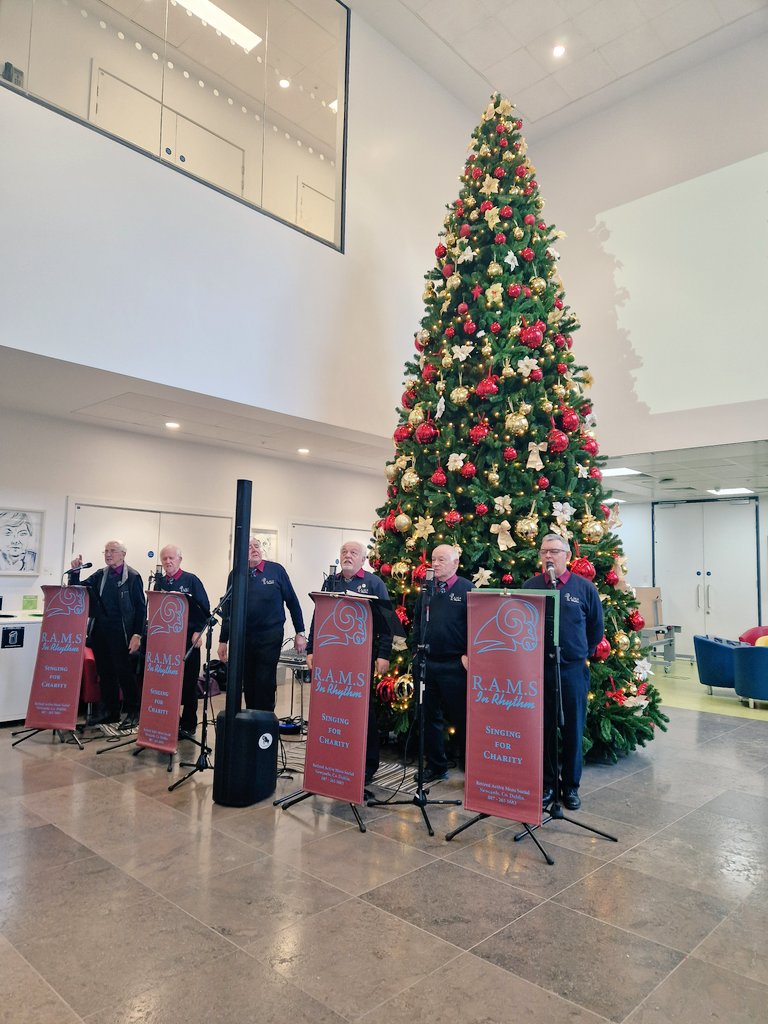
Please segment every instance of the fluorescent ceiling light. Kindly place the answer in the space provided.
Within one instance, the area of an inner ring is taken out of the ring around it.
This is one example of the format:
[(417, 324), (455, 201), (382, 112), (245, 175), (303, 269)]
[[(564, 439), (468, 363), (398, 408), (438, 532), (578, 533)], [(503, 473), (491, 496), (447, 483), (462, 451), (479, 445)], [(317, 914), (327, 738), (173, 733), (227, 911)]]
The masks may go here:
[(165, 423), (165, 427), (170, 430), (175, 430), (180, 428), (180, 423), (173, 421), (169, 421)]
[(733, 487), (731, 488), (726, 488), (708, 489), (707, 493), (717, 496), (727, 496), (750, 495), (755, 492), (744, 487)]
[(262, 41), (261, 37), (251, 31), (209, 0), (171, 0), (174, 5), (178, 4), (197, 17), (204, 23), (225, 36), (241, 47), (247, 54)]
[(637, 475), (642, 475), (640, 471), (625, 467), (617, 467), (613, 468), (606, 468), (602, 469), (602, 477), (613, 477)]
[(297, 451), (298, 454), (306, 455), (310, 453), (310, 450), (307, 448), (298, 448)]

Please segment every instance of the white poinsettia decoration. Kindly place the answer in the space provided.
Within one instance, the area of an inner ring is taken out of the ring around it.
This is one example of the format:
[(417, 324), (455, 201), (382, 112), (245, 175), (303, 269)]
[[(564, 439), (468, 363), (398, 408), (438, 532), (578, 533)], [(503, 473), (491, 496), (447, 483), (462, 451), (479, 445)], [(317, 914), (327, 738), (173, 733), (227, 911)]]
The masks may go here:
[(487, 586), (491, 579), (492, 575), (490, 571), (484, 568), (479, 568), (472, 578), (472, 582), (478, 587)]
[(466, 453), (450, 453), (448, 460), (447, 467), (449, 471), (459, 471), (462, 467), (466, 458)]
[(563, 502), (555, 501), (553, 504), (553, 512), (558, 521), (568, 523), (576, 511), (575, 507), (571, 506), (569, 502)]

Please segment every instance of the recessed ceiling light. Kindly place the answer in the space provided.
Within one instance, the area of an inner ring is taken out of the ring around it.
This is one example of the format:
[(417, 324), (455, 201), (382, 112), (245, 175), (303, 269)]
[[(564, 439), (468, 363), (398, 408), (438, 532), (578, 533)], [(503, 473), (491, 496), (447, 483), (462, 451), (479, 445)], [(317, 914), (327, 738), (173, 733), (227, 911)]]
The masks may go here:
[(180, 428), (180, 423), (173, 421), (169, 421), (165, 423), (165, 427), (170, 430), (176, 430)]
[(552, 52), (554, 57), (559, 59), (564, 55), (566, 51), (564, 46), (561, 44), (557, 44), (559, 45), (554, 46)]
[(717, 496), (727, 496), (750, 495), (755, 493), (751, 490), (744, 487), (732, 487), (730, 488), (724, 488), (708, 489), (707, 493)]
[(614, 468), (608, 468), (602, 469), (602, 477), (613, 477), (637, 475), (641, 475), (640, 471), (625, 467), (618, 467)]
[(612, 497), (603, 499), (603, 503), (607, 505), (626, 503), (624, 499)]
[(290, 81), (286, 79), (280, 79), (278, 84), (281, 88), (285, 89), (289, 88), (290, 84)]
[(311, 452), (308, 448), (298, 448), (297, 451), (298, 454), (307, 455)]

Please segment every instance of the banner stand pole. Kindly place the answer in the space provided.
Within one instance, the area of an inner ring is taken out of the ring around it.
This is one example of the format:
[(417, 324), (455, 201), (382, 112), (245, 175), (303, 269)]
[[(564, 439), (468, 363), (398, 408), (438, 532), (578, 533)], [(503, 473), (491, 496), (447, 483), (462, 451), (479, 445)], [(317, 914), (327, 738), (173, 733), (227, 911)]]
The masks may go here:
[[(58, 733), (61, 744), (73, 741), (77, 744), (80, 750), (84, 750), (84, 744), (77, 735), (75, 730), (55, 728), (51, 730), (53, 741)], [(40, 728), (26, 728), (28, 729), (17, 730), (12, 732), (12, 737), (20, 736), (21, 738), (12, 743), (13, 748), (31, 737), (47, 730)], [(69, 732), (72, 740), (65, 740), (62, 735)]]
[[(614, 842), (618, 842), (618, 838), (565, 814), (560, 801), (559, 782), (561, 764), (559, 744), (556, 737), (552, 745), (554, 749), (555, 777), (554, 795), (552, 801), (546, 809), (547, 815), (542, 821), (540, 825), (524, 825), (525, 831), (515, 834), (514, 841), (518, 842), (530, 835), (541, 849), (540, 845), (532, 832), (554, 820), (562, 820)], [(564, 727), (564, 715), (562, 701), (562, 693), (559, 644), (553, 642), (549, 655), (554, 661), (555, 699), (557, 722), (560, 727)], [(547, 857), (548, 863), (552, 863)]]
[[(424, 790), (424, 767), (425, 761), (424, 738), (424, 694), (426, 682), (426, 661), (430, 648), (427, 642), (422, 642), (418, 646), (414, 661), (416, 666), (416, 682), (418, 697), (416, 715), (418, 734), (417, 779), (417, 790), (411, 799), (395, 800), (367, 800), (367, 806), (417, 806), (422, 814), (428, 833), (431, 837), (435, 834), (426, 810), (427, 805), (449, 805), (460, 806), (462, 801), (458, 799), (429, 799), (429, 789)], [(428, 580), (423, 589), (420, 620), (420, 636), (423, 641), (428, 640), (429, 608), (434, 585), (432, 578)]]
[[(313, 796), (323, 794), (317, 794), (304, 790), (299, 790), (272, 802), (274, 807), (280, 806), (283, 811), (298, 803)], [(361, 833), (365, 833), (367, 830), (364, 822), (360, 815), (356, 805), (350, 802), (349, 806), (357, 823)]]

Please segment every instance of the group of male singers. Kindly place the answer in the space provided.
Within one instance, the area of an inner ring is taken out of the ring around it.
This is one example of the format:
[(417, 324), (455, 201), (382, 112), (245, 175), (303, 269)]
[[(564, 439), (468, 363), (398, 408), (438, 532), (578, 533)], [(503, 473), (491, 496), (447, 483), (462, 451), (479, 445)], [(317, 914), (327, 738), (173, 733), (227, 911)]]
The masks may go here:
[[(560, 591), (560, 678), (564, 718), (559, 778), (557, 770), (557, 708), (555, 702), (555, 666), (552, 659), (544, 659), (544, 807), (558, 797), (568, 810), (580, 807), (579, 787), (582, 771), (582, 743), (589, 683), (588, 658), (603, 636), (603, 612), (596, 586), (567, 570), (571, 547), (558, 533), (544, 536), (539, 550), (542, 572), (522, 584), (531, 590), (552, 587)], [(429, 594), (428, 635), (422, 635), (424, 591), (417, 598), (410, 644), (414, 657), (424, 657), (424, 716), (426, 764), (423, 782), (431, 783), (449, 777), (444, 740), (445, 717), (455, 727), (459, 751), (465, 746), (467, 666), (467, 595), (474, 587), (470, 581), (457, 575), (460, 554), (452, 545), (440, 544), (433, 549), (431, 563), (435, 578)], [(138, 718), (139, 700), (137, 677), (131, 658), (139, 652), (145, 629), (146, 608), (141, 577), (125, 563), (126, 547), (118, 541), (108, 541), (104, 550), (105, 566), (83, 581), (92, 592), (90, 641), (101, 683), (102, 710), (92, 723), (117, 723), (123, 694), (123, 729), (133, 728)], [(295, 631), (294, 648), (313, 667), (313, 623), (306, 639), (301, 607), (286, 570), (281, 565), (264, 559), (260, 540), (251, 537), (249, 550), (243, 685), (246, 707), (274, 711), (276, 699), (277, 667), (283, 643), (286, 607)], [(210, 604), (200, 578), (181, 569), (182, 551), (170, 543), (159, 553), (164, 574), (155, 579), (155, 589), (185, 593), (189, 599), (187, 642), (192, 651), (185, 663), (179, 738), (190, 738), (196, 729), (202, 631), (210, 618)], [(341, 590), (390, 599), (382, 579), (363, 569), (367, 549), (357, 541), (346, 541), (340, 549), (340, 572), (325, 579), (322, 590)], [(369, 783), (379, 766), (379, 739), (374, 703), (370, 701), (364, 782)], [(388, 670), (393, 637), (383, 632), (373, 638), (373, 671), (382, 675)], [(218, 657), (227, 662), (230, 627), (228, 604), (222, 616)], [(78, 582), (82, 556), (72, 560), (73, 582)]]

